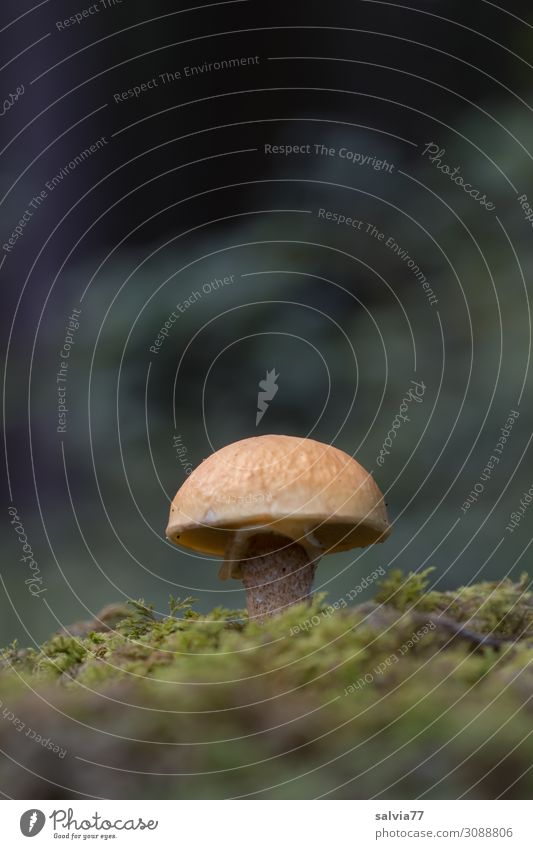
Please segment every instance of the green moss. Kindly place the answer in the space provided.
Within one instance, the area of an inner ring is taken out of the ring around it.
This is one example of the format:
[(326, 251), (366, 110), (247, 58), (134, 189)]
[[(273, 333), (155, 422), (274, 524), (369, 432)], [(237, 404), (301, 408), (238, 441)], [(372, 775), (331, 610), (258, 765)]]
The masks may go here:
[(500, 582), (488, 582), (461, 588), (455, 592), (439, 593), (431, 594), (435, 599), (434, 611), (444, 612), (458, 620), (484, 633), (493, 633), (507, 639), (517, 639), (521, 640), (533, 637), (533, 607), (527, 587), (529, 583), (528, 575), (524, 575), (519, 582), (515, 583), (507, 579)]
[(390, 604), (399, 610), (404, 610), (416, 607), (425, 599), (427, 604), (431, 605), (431, 601), (426, 598), (426, 589), (429, 582), (429, 578), (435, 567), (430, 567), (418, 573), (410, 572), (406, 578), (402, 571), (398, 569), (391, 571), (379, 584), (375, 599), (377, 603)]
[[(60, 762), (14, 733), (8, 722), (0, 722), (0, 746), (10, 754), (0, 768), (5, 783), (20, 780), (22, 798), (43, 798), (57, 791), (55, 780), (75, 792), (120, 797), (224, 797), (247, 794), (259, 797), (306, 798), (330, 791), (337, 797), (378, 795), (391, 798), (471, 796), (482, 798), (508, 791), (509, 796), (528, 798), (532, 791), (530, 728), (533, 697), (532, 599), (526, 575), (518, 582), (483, 583), (453, 591), (428, 590), (431, 570), (410, 574), (392, 573), (380, 584), (374, 601), (356, 607), (334, 610), (318, 595), (310, 606), (298, 605), (261, 626), (247, 620), (246, 613), (218, 608), (205, 615), (192, 610), (193, 599), (170, 599), (168, 616), (159, 616), (143, 601), (132, 603), (110, 630), (80, 629), (83, 636), (55, 635), (37, 651), (20, 649), (16, 643), (4, 651), (0, 677), (0, 700), (24, 721), (69, 750), (72, 756)], [(492, 646), (481, 643), (482, 635), (497, 635)], [(30, 768), (21, 772), (18, 761)], [(105, 769), (86, 762), (107, 764)]]
[(87, 650), (83, 642), (75, 638), (62, 635), (56, 635), (42, 646), (40, 654), (31, 652), (26, 659), (26, 664), (33, 664), (33, 673), (46, 675), (58, 676), (82, 663), (87, 654)]
[(391, 605), (402, 611), (414, 610), (447, 615), (458, 622), (482, 633), (496, 635), (506, 639), (524, 639), (533, 636), (533, 608), (528, 590), (530, 582), (528, 575), (524, 573), (518, 583), (505, 578), (500, 582), (486, 582), (460, 588), (452, 592), (427, 591), (430, 577), (435, 569), (430, 568), (418, 573), (411, 572), (406, 576), (399, 570), (393, 570), (381, 584), (376, 595), (376, 602)]

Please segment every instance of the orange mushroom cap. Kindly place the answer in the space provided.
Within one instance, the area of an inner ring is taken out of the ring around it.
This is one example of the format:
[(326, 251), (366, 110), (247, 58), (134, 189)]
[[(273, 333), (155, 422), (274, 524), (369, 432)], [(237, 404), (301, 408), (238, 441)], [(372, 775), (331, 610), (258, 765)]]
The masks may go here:
[(304, 545), (308, 544), (324, 553), (336, 552), (384, 541), (391, 531), (383, 496), (371, 475), (355, 459), (335, 447), (307, 438), (279, 435), (265, 435), (245, 439), (226, 446), (212, 454), (195, 469), (179, 489), (172, 502), (166, 536), (177, 544), (206, 554), (224, 555), (229, 540), (238, 531), (272, 532), (284, 535)]

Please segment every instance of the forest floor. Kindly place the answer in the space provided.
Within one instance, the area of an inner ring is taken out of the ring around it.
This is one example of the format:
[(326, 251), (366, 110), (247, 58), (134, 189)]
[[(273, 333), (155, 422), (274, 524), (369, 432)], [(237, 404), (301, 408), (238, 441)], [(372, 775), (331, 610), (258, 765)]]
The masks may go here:
[(106, 607), (93, 621), (78, 623), (53, 636), (38, 649), (22, 649), (15, 643), (0, 654), (0, 788), (13, 798), (391, 798), (532, 798), (533, 792), (533, 599), (526, 574), (519, 582), (481, 583), (447, 592), (427, 591), (428, 572), (405, 575), (396, 571), (384, 577), (372, 601), (352, 607), (315, 597), (311, 606), (297, 605), (263, 625), (248, 621), (245, 612), (216, 609), (205, 615), (194, 611), (191, 599), (170, 600), (169, 616), (158, 616), (144, 601)]

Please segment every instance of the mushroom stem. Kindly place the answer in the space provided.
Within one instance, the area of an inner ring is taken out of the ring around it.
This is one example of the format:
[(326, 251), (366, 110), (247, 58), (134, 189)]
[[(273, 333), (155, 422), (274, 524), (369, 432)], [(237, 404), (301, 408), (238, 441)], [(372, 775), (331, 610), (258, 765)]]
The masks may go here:
[(237, 566), (246, 589), (248, 617), (261, 623), (267, 618), (280, 612), (288, 606), (305, 601), (309, 602), (318, 558), (312, 558), (304, 547), (281, 535), (270, 533), (259, 533), (248, 537), (246, 547)]

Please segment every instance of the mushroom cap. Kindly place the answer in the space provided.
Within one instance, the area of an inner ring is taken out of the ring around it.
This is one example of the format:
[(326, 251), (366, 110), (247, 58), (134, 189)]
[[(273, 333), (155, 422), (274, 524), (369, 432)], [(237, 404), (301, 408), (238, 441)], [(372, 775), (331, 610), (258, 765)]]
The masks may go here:
[(353, 458), (337, 448), (311, 439), (280, 435), (265, 435), (245, 439), (226, 446), (209, 456), (190, 475), (180, 488), (172, 501), (166, 537), (174, 543), (206, 554), (223, 555), (235, 532), (257, 528), (258, 532), (269, 531), (287, 536), (296, 541), (310, 541), (324, 553), (336, 552), (384, 541), (391, 531), (383, 496), (370, 474)]

